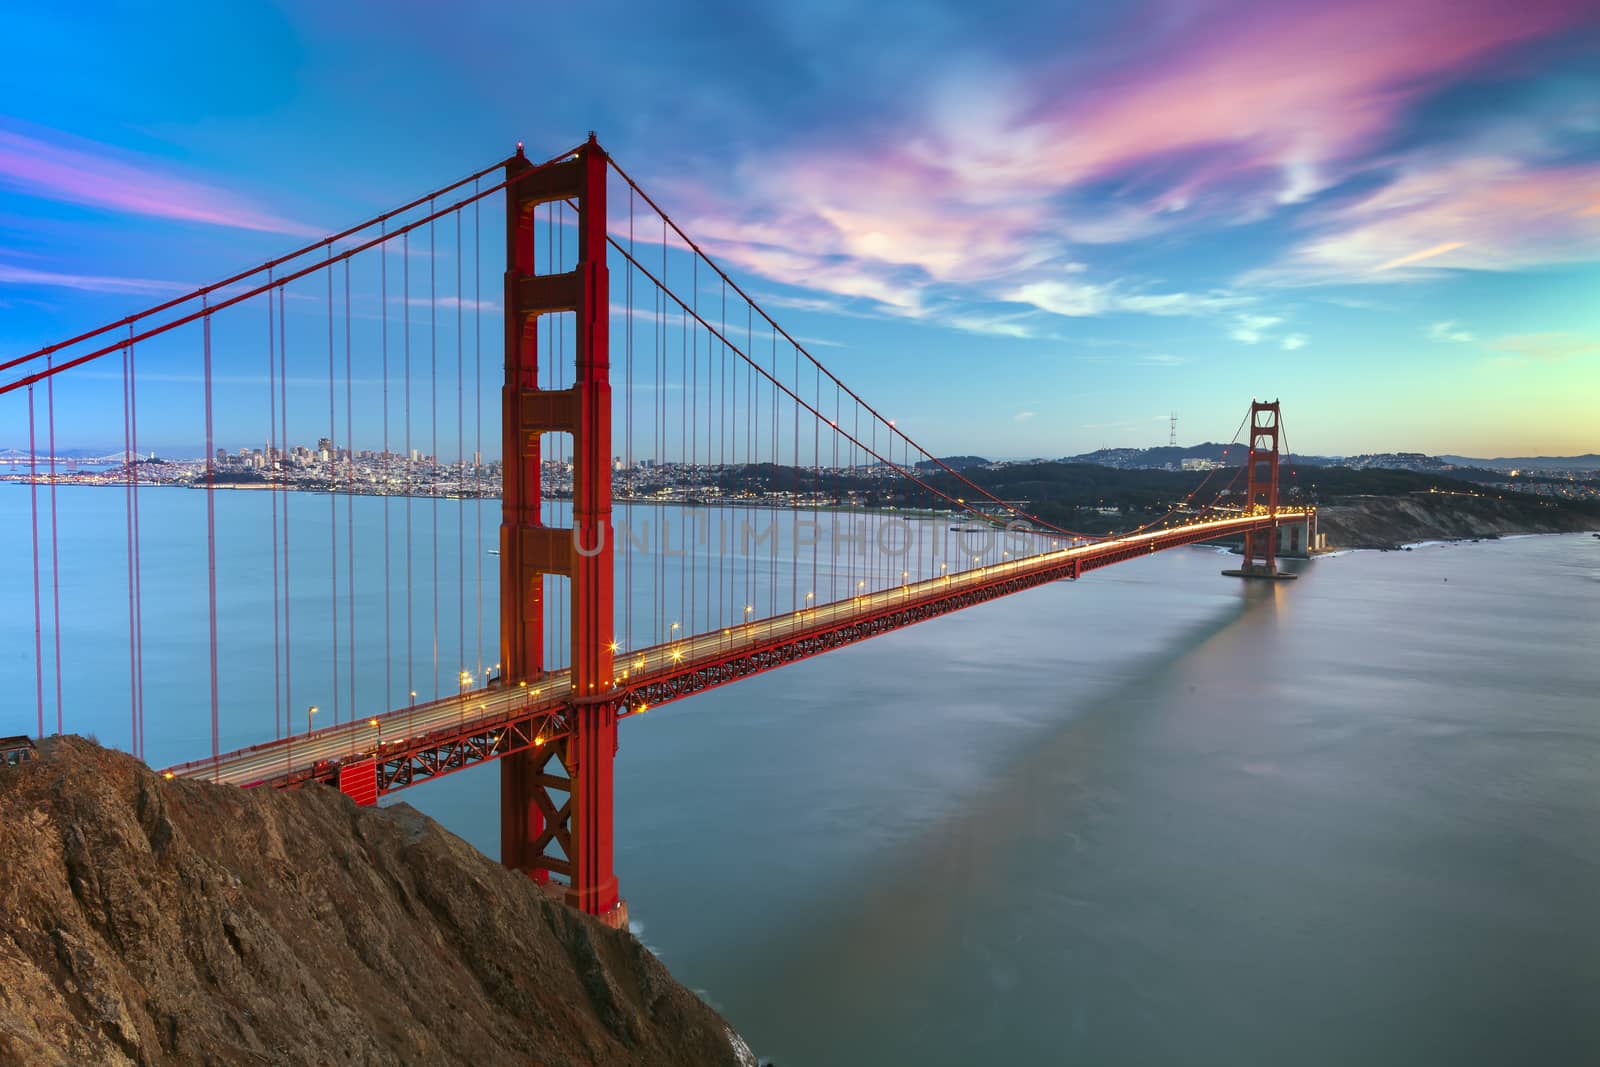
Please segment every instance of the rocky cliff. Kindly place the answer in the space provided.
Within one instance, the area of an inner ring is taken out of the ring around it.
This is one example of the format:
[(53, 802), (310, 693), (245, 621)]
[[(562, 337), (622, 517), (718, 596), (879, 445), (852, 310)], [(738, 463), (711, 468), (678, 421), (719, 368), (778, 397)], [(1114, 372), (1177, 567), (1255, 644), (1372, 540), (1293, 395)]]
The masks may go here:
[(716, 1012), (674, 980), (639, 942), (549, 899), (528, 880), (505, 870), (407, 806), (364, 810), (322, 786), (285, 793), (162, 779), (131, 758), (72, 736), (45, 742), (36, 762), (0, 770), (0, 1064), (527, 1064), (755, 1065), (755, 1058)]
[(1404, 496), (1345, 498), (1319, 508), (1319, 529), (1326, 534), (1329, 548), (1394, 548), (1413, 541), (1487, 538), (1523, 533), (1573, 532), (1600, 529), (1600, 517), (1571, 506), (1559, 506), (1524, 497), (1500, 498), (1485, 496), (1417, 493)]

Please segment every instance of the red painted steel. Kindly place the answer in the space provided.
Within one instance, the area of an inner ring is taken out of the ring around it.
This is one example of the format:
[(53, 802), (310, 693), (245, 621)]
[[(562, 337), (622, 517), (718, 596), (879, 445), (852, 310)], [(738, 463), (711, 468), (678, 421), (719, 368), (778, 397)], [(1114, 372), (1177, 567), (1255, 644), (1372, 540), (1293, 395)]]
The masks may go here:
[[(619, 905), (613, 862), (613, 778), (617, 708), (613, 698), (614, 533), (611, 522), (611, 388), (609, 380), (609, 281), (606, 260), (606, 155), (592, 136), (571, 162), (559, 164), (535, 180), (517, 181), (529, 165), (520, 155), (507, 162), (506, 379), (502, 395), (504, 475), (501, 538), (501, 629), (503, 678), (511, 684), (539, 679), (543, 671), (543, 583), (545, 574), (566, 575), (571, 583), (572, 734), (558, 751), (526, 749), (502, 765), (502, 862), (543, 882), (550, 872), (569, 873), (569, 902), (594, 915), (611, 916)], [(573, 439), (573, 527), (569, 530), (544, 527), (540, 519), (540, 436), (548, 432), (569, 432)], [(541, 204), (557, 201), (577, 204), (579, 247), (575, 270), (562, 274), (535, 274), (534, 211)], [(573, 387), (561, 391), (538, 387), (537, 321), (542, 314), (573, 314), (577, 346)], [(569, 773), (565, 779), (545, 773), (552, 751)], [(557, 808), (547, 792), (567, 787), (569, 803)]]
[(338, 785), (341, 792), (350, 797), (359, 806), (372, 806), (376, 804), (379, 793), (376, 759), (369, 758), (352, 763), (347, 763), (339, 768)]
[[(805, 610), (801, 624), (766, 639), (760, 634), (791, 616), (759, 620), (731, 630), (725, 652), (680, 663), (659, 655), (657, 668), (620, 677), (605, 698), (620, 718), (885, 633), (1002, 597), (1173, 548), (1266, 530), (1288, 513), (1301, 518), (1306, 512), (1296, 509), (1277, 516), (1260, 515), (1171, 528), (1085, 546), (1067, 553), (1051, 553), (908, 586), (904, 598), (881, 595), (861, 600), (870, 606), (829, 621), (829, 604)], [(576, 733), (576, 708), (568, 693), (514, 685), (481, 689), (380, 716), (390, 740), (345, 759), (379, 758), (379, 792), (393, 791), (476, 764), (542, 748), (558, 755)], [(341, 759), (294, 765), (283, 741), (262, 743), (222, 757), (226, 779), (245, 785), (291, 786), (314, 780), (337, 783)], [(445, 711), (445, 724), (404, 737), (408, 718), (437, 718)], [(210, 776), (212, 765), (209, 758), (169, 768), (174, 773)], [(349, 727), (329, 726), (297, 738), (306, 748)], [(264, 762), (274, 769), (245, 778), (230, 771), (230, 766)], [(565, 788), (542, 771), (548, 755), (536, 753), (540, 765), (528, 772), (546, 785)], [(482, 710), (494, 700), (510, 705), (495, 713)], [(553, 841), (555, 830), (547, 827), (540, 836)], [(652, 656), (664, 647), (634, 653)]]
[[(1263, 509), (1275, 519), (1278, 507), (1279, 443), (1280, 401), (1269, 402), (1253, 400), (1249, 418), (1250, 427), (1245, 508), (1247, 514), (1257, 509)], [(1242, 571), (1247, 574), (1257, 571), (1276, 573), (1277, 524), (1275, 520), (1265, 529), (1245, 536)]]

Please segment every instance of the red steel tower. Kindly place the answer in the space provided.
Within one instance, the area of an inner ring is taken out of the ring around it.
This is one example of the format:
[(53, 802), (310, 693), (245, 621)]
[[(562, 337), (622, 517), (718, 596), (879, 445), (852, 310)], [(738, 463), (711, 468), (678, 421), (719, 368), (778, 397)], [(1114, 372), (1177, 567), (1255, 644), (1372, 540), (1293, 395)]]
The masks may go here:
[[(626, 925), (626, 906), (619, 896), (613, 865), (613, 764), (617, 741), (613, 667), (613, 533), (611, 521), (611, 398), (608, 343), (609, 285), (606, 257), (606, 156), (592, 135), (574, 158), (533, 171), (521, 150), (507, 164), (507, 269), (505, 277), (505, 383), (502, 396), (501, 655), (503, 686), (535, 685), (544, 670), (544, 585), (547, 574), (570, 580), (572, 700), (567, 737), (501, 759), (502, 862), (544, 884), (552, 872), (567, 877), (567, 902), (614, 925)], [(573, 527), (545, 527), (540, 518), (541, 436), (548, 433), (570, 433), (573, 446)], [(578, 252), (573, 271), (537, 274), (534, 243), (536, 208), (554, 201), (578, 206)], [(537, 329), (540, 316), (571, 314), (577, 350), (573, 385), (565, 390), (539, 387)], [(551, 793), (566, 794), (559, 806)]]
[[(1250, 444), (1247, 461), (1246, 513), (1262, 509), (1276, 517), (1278, 505), (1280, 402), (1253, 401), (1250, 416)], [(1245, 574), (1276, 574), (1276, 552), (1277, 528), (1275, 522), (1271, 528), (1247, 534), (1244, 541), (1244, 558), (1242, 570)]]

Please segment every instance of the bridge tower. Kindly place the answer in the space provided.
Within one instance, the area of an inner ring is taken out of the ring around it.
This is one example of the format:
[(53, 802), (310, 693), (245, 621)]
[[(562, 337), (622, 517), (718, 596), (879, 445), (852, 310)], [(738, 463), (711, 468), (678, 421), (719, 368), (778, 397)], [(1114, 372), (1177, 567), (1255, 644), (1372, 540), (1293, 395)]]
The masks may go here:
[(1276, 565), (1278, 532), (1276, 518), (1279, 506), (1280, 424), (1280, 401), (1268, 402), (1253, 399), (1249, 419), (1250, 444), (1247, 456), (1245, 514), (1266, 512), (1275, 519), (1270, 528), (1245, 534), (1242, 567), (1236, 570), (1224, 570), (1225, 575), (1252, 578), (1292, 578), (1296, 575), (1279, 572)]
[[(572, 700), (567, 737), (501, 759), (501, 836), (503, 864), (546, 884), (551, 873), (567, 877), (567, 902), (618, 927), (627, 923), (613, 868), (613, 776), (618, 706), (613, 696), (613, 533), (611, 521), (611, 396), (608, 347), (609, 283), (606, 256), (606, 155), (592, 135), (573, 159), (534, 170), (520, 149), (507, 163), (505, 314), (505, 382), (502, 395), (501, 654), (502, 686), (535, 686), (544, 670), (544, 584), (547, 574), (570, 580)], [(569, 433), (573, 444), (573, 527), (546, 527), (540, 519), (541, 437), (548, 433)], [(543, 204), (562, 201), (578, 206), (578, 251), (573, 271), (537, 274), (534, 241), (536, 208)], [(539, 386), (538, 320), (549, 314), (571, 314), (576, 338), (574, 385), (564, 390)], [(559, 806), (552, 793), (566, 794)]]

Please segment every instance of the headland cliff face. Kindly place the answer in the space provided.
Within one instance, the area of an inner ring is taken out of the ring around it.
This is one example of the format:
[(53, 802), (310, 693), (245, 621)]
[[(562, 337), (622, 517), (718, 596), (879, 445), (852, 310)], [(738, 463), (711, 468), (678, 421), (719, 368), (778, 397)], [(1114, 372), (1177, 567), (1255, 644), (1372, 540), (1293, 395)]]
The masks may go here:
[(77, 737), (44, 741), (40, 760), (0, 770), (0, 1064), (356, 1064), (721, 1065), (754, 1067), (755, 1058), (720, 1016), (672, 977), (636, 939), (567, 908), (408, 807), (361, 808), (322, 786), (286, 792), (163, 779), (136, 761)]
[(1405, 496), (1344, 498), (1318, 508), (1318, 523), (1331, 548), (1395, 548), (1410, 542), (1486, 538), (1526, 533), (1574, 532), (1600, 529), (1600, 516), (1527, 498), (1418, 493)]

